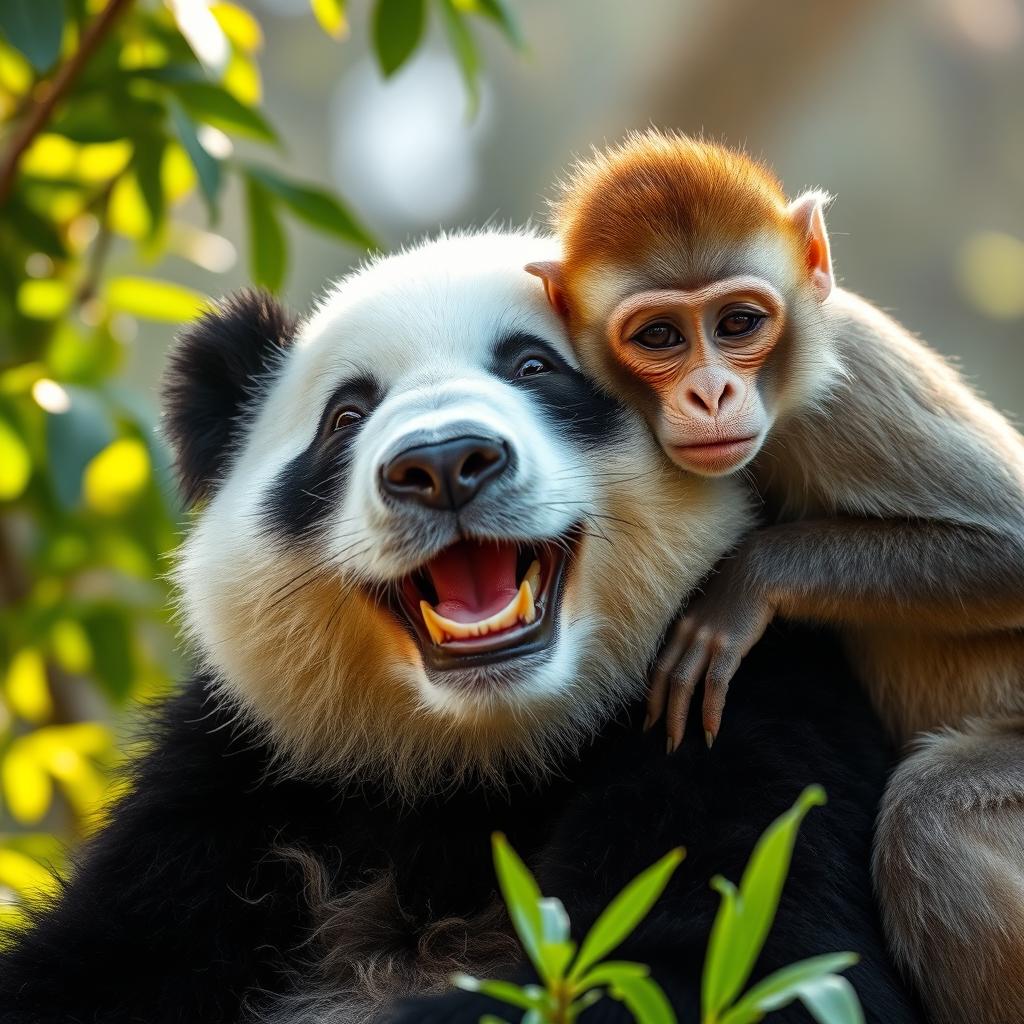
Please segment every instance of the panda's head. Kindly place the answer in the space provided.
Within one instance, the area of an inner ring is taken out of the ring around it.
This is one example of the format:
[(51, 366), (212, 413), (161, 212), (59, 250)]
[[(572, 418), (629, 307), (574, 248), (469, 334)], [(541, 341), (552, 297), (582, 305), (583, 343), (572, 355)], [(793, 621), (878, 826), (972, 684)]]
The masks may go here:
[(550, 253), (550, 241), (527, 233), (488, 232), (440, 239), (374, 262), (340, 282), (305, 322), (293, 323), (268, 297), (251, 293), (228, 301), (187, 331), (174, 354), (167, 384), (165, 421), (186, 492), (199, 509), (177, 567), (185, 624), (213, 677), (247, 723), (261, 728), (289, 768), (343, 776), (370, 774), (408, 792), (473, 773), (499, 779), (523, 765), (533, 771), (585, 737), (623, 700), (636, 695), (672, 611), (746, 524), (743, 504), (731, 483), (690, 478), (667, 464), (638, 417), (614, 403), (583, 376), (539, 283), (521, 267)]

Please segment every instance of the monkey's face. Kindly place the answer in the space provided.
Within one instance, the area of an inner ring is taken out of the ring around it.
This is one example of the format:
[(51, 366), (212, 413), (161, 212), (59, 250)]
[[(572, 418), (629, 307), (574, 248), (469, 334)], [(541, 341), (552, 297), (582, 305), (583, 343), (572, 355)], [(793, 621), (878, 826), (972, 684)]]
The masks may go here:
[(752, 275), (726, 278), (695, 289), (657, 289), (629, 295), (615, 306), (607, 322), (607, 347), (615, 368), (640, 382), (650, 397), (647, 415), (664, 450), (678, 466), (701, 475), (716, 476), (734, 472), (748, 463), (759, 451), (773, 422), (761, 383), (761, 371), (778, 344), (784, 328), (785, 304), (782, 294), (768, 282)]

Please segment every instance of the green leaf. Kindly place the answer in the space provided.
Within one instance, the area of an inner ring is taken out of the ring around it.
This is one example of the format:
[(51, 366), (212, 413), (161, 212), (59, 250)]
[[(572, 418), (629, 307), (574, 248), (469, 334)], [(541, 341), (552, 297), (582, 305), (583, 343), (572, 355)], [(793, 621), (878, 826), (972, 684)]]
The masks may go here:
[(474, 116), (479, 106), (479, 81), (480, 61), (475, 42), (462, 13), (452, 0), (440, 0), (443, 22), (468, 94), (468, 116)]
[(515, 46), (521, 48), (526, 44), (516, 17), (506, 0), (475, 0), (475, 8), (483, 15), (496, 23)]
[(745, 993), (741, 999), (721, 1016), (721, 1024), (744, 1024), (758, 1020), (769, 1010), (777, 1009), (798, 997), (801, 986), (822, 977), (843, 970), (857, 962), (858, 956), (852, 953), (836, 953), (822, 955), (804, 960), (776, 971), (764, 978)]
[(666, 887), (672, 875), (685, 856), (683, 849), (676, 849), (666, 855), (631, 881), (612, 901), (602, 913), (583, 941), (579, 955), (570, 976), (576, 979), (622, 942), (649, 912)]
[(101, 607), (84, 615), (82, 621), (93, 652), (93, 672), (111, 699), (118, 705), (122, 704), (130, 697), (135, 675), (134, 657), (130, 624), (124, 612), (114, 605)]
[(821, 1024), (864, 1024), (864, 1015), (854, 989), (847, 979), (834, 975), (816, 979), (805, 984), (799, 992), (799, 997), (813, 1017)]
[(262, 166), (247, 165), (246, 172), (249, 177), (256, 180), (278, 199), (289, 207), (293, 214), (318, 230), (335, 236), (347, 242), (366, 248), (379, 248), (374, 239), (339, 201), (327, 192), (311, 186), (297, 184)]
[(4, 0), (0, 5), (0, 28), (10, 44), (27, 58), (37, 72), (45, 72), (52, 67), (60, 53), (65, 13), (63, 0)]
[(317, 21), (328, 35), (339, 40), (345, 37), (348, 32), (348, 26), (345, 0), (311, 0), (311, 9)]
[(611, 990), (612, 996), (625, 1004), (639, 1024), (676, 1024), (675, 1014), (661, 987), (652, 978), (629, 976), (621, 979)]
[(540, 905), (542, 897), (535, 879), (501, 833), (495, 833), (492, 838), (494, 862), (500, 889), (516, 931), (528, 955), (540, 974), (545, 977), (543, 961), (540, 948), (543, 940), (543, 929)]
[(579, 989), (585, 989), (616, 984), (623, 978), (634, 977), (649, 977), (650, 970), (646, 965), (629, 961), (605, 961), (596, 965), (582, 977), (577, 980), (576, 984)]
[(738, 891), (723, 879), (715, 879), (712, 886), (723, 895), (723, 901), (712, 928), (704, 970), (702, 994), (704, 1016), (714, 1016), (731, 1003), (747, 980), (772, 925), (790, 863), (793, 848), (800, 824), (811, 808), (824, 803), (825, 797), (821, 787), (813, 786), (804, 790), (793, 807), (771, 824), (758, 841), (745, 870)]
[(246, 203), (249, 232), (249, 256), (251, 276), (256, 283), (264, 286), (273, 292), (279, 292), (285, 276), (287, 267), (287, 243), (269, 192), (254, 177), (246, 176)]
[(542, 1007), (545, 1001), (545, 991), (537, 986), (521, 987), (510, 982), (479, 980), (463, 974), (452, 977), (452, 983), (465, 991), (480, 992), (522, 1009), (530, 1009)]
[(177, 97), (193, 120), (212, 125), (230, 133), (236, 133), (259, 141), (276, 144), (278, 140), (274, 130), (258, 111), (241, 103), (237, 98), (221, 87), (208, 82), (186, 80), (178, 81), (174, 76), (158, 76), (154, 74), (154, 78), (164, 83)]
[(222, 183), (221, 162), (207, 151), (200, 142), (195, 125), (179, 104), (172, 102), (169, 106), (175, 130), (182, 145), (189, 157), (196, 172), (200, 187), (207, 205), (210, 222), (215, 224), (219, 218), (219, 195)]
[(209, 300), (200, 293), (173, 283), (132, 276), (124, 276), (108, 279), (105, 290), (105, 299), (112, 309), (147, 319), (177, 323), (189, 321), (211, 307)]
[(377, 0), (373, 20), (373, 42), (379, 65), (384, 76), (389, 77), (402, 66), (414, 51), (422, 36), (425, 22), (425, 0)]
[(147, 139), (136, 141), (132, 161), (134, 173), (149, 216), (149, 239), (156, 237), (164, 224), (166, 212), (166, 203), (161, 174), (163, 158), (166, 147), (166, 140), (160, 137), (152, 137)]
[(77, 505), (81, 497), (83, 472), (92, 458), (109, 445), (114, 437), (114, 430), (108, 413), (94, 393), (81, 388), (65, 387), (70, 403), (66, 412), (48, 413), (46, 421), (46, 439), (48, 471), (54, 493), (59, 503), (67, 509)]

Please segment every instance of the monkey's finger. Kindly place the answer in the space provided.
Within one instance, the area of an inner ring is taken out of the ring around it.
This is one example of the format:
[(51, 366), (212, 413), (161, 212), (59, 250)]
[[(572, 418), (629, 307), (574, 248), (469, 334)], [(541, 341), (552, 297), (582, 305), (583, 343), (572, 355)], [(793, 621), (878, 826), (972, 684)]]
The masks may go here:
[(666, 729), (668, 737), (667, 749), (669, 753), (674, 752), (682, 742), (692, 698), (698, 682), (707, 669), (710, 652), (706, 643), (696, 642), (687, 650), (672, 676), (666, 719)]
[(651, 682), (647, 702), (647, 714), (644, 725), (646, 729), (651, 727), (661, 716), (664, 712), (672, 675), (681, 658), (688, 647), (695, 627), (691, 620), (684, 617), (677, 621), (670, 637), (658, 658), (651, 676)]
[(716, 652), (711, 659), (705, 679), (705, 687), (703, 707), (703, 722), (707, 744), (710, 748), (720, 729), (729, 686), (740, 664), (742, 655), (733, 650)]

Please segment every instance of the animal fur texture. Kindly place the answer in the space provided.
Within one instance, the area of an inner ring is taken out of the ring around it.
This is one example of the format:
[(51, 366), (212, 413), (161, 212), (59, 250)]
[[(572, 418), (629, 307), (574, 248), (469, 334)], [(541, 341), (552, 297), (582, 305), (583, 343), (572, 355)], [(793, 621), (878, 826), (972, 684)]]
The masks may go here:
[[(662, 738), (638, 729), (645, 672), (679, 600), (750, 525), (743, 491), (732, 482), (685, 479), (667, 465), (639, 419), (583, 377), (563, 331), (522, 264), (550, 241), (524, 233), (491, 232), (433, 241), (367, 266), (332, 289), (309, 320), (294, 322), (263, 294), (237, 296), (186, 331), (172, 360), (165, 422), (196, 517), (179, 559), (180, 612), (200, 668), (153, 720), (148, 750), (133, 763), (131, 784), (55, 899), (0, 951), (0, 1021), (4, 1024), (256, 1024), (348, 1024), (478, 1020), (480, 998), (443, 989), (452, 969), (525, 978), (528, 970), (499, 907), (489, 850), (492, 831), (504, 831), (550, 893), (563, 897), (579, 933), (629, 879), (676, 844), (690, 851), (663, 901), (616, 954), (649, 963), (683, 1020), (696, 1013), (703, 952), (717, 901), (707, 882), (716, 871), (737, 879), (758, 834), (812, 781), (825, 785), (831, 800), (803, 829), (780, 912), (755, 975), (812, 954), (854, 948), (863, 958), (850, 974), (872, 1021), (909, 1024), (922, 1018), (883, 947), (868, 875), (869, 832), (889, 762), (888, 742), (832, 644), (813, 633), (780, 634), (750, 659), (729, 733), (711, 754), (692, 740), (667, 759)], [(538, 623), (552, 626), (543, 643), (443, 668), (397, 589), (424, 585), (420, 573), (457, 541), (481, 558), (508, 539), (563, 575), (538, 595)], [(501, 439), (508, 465), (458, 510), (388, 496), (382, 472), (399, 453), (468, 435)], [(588, 1011), (583, 1024), (624, 1017), (610, 1001)], [(807, 1021), (803, 1010), (788, 1008), (776, 1020)]]
[[(636, 292), (671, 288), (686, 296), (736, 274), (758, 277), (785, 302), (778, 343), (747, 392), (762, 438), (740, 471), (764, 503), (764, 523), (741, 542), (677, 630), (677, 681), (669, 718), (682, 715), (706, 662), (704, 719), (719, 717), (732, 670), (772, 615), (836, 626), (879, 715), (895, 740), (911, 748), (886, 797), (875, 850), (876, 877), (893, 949), (921, 988), (935, 1021), (1024, 1023), (1024, 870), (1020, 764), (1024, 754), (1024, 438), (941, 357), (870, 303), (842, 289), (815, 288), (832, 277), (821, 192), (789, 202), (772, 170), (741, 153), (698, 139), (648, 132), (581, 163), (564, 183), (554, 211), (564, 256), (545, 271), (557, 284), (582, 363), (610, 390), (643, 411), (659, 437), (669, 432), (673, 411), (657, 388), (630, 370), (611, 326), (617, 306)], [(727, 423), (709, 432), (734, 437)]]

